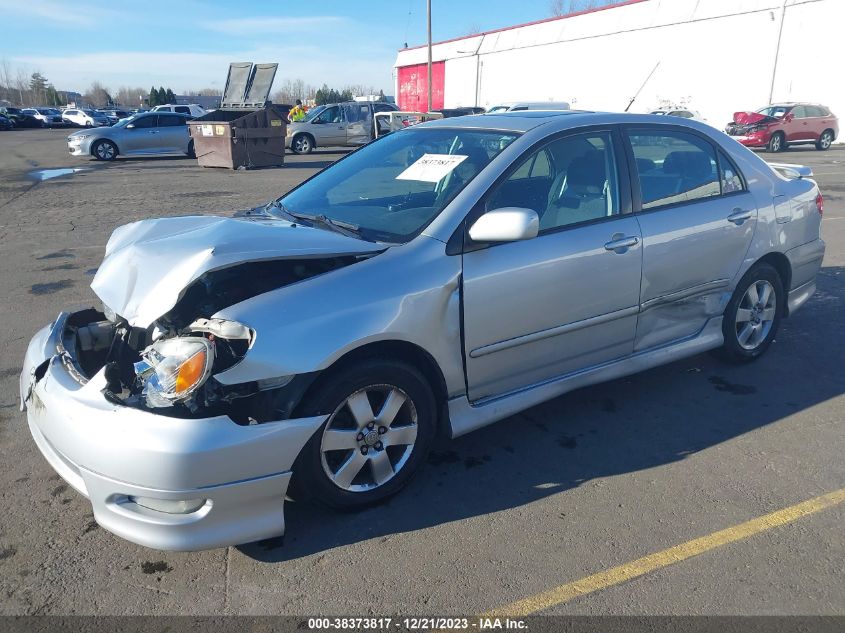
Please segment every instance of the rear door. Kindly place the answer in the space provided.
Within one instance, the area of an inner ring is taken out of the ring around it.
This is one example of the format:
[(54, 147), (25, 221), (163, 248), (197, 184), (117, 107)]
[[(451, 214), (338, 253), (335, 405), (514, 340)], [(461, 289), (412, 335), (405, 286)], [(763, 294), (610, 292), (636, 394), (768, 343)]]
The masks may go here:
[(492, 245), (469, 245), (463, 256), (463, 297), (464, 337), (469, 399), (475, 401), (520, 389), (629, 355), (633, 348), (639, 300), (642, 250), (638, 223), (631, 211), (625, 157), (618, 149), (622, 141), (613, 130), (603, 130), (563, 136), (527, 153), (504, 180), (494, 186), (470, 217), (470, 221), (484, 212), (503, 207), (531, 208), (540, 215), (540, 233), (535, 239)]
[(351, 103), (343, 104), (344, 117), (346, 121), (346, 145), (354, 146), (363, 145), (369, 142), (373, 139), (373, 117), (370, 103)]
[(186, 152), (189, 139), (189, 135), (186, 117), (179, 114), (160, 114), (158, 117), (157, 128), (159, 135), (158, 143), (161, 150), (171, 152)]
[(730, 294), (732, 282), (740, 269), (751, 242), (756, 225), (757, 211), (754, 199), (734, 164), (706, 137), (687, 129), (662, 126), (636, 126), (627, 129), (634, 172), (634, 205), (642, 232), (643, 252), (641, 307), (636, 334), (635, 352), (652, 348), (697, 334), (709, 320), (722, 314)]

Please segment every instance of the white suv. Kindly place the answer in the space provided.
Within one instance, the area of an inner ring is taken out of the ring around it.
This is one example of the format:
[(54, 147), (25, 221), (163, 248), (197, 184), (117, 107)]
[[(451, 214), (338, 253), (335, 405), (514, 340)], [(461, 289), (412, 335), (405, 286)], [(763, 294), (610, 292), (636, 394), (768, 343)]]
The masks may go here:
[(89, 127), (108, 126), (110, 123), (105, 114), (89, 109), (84, 109), (70, 108), (63, 111), (62, 118), (68, 124), (84, 127)]
[(167, 104), (165, 105), (154, 106), (153, 111), (158, 111), (173, 112), (185, 114), (195, 118), (202, 116), (208, 112), (197, 104), (179, 105)]

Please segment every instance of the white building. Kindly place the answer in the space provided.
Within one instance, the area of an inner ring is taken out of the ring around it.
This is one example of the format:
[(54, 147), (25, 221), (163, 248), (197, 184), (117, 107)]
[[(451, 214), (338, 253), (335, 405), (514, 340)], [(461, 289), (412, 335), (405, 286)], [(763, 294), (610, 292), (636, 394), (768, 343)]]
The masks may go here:
[[(575, 109), (623, 111), (651, 73), (655, 71), (631, 107), (631, 112), (645, 112), (669, 104), (697, 110), (712, 124), (722, 129), (734, 111), (756, 109), (774, 101), (806, 101), (824, 104), (845, 117), (845, 85), (839, 73), (845, 54), (837, 35), (845, 19), (845, 0), (628, 0), (609, 7), (488, 32), (435, 44), (433, 48), (434, 108), (469, 106), (489, 107), (507, 101), (569, 101)], [(425, 109), (427, 102), (426, 46), (400, 50), (395, 65), (397, 101), (402, 109)]]

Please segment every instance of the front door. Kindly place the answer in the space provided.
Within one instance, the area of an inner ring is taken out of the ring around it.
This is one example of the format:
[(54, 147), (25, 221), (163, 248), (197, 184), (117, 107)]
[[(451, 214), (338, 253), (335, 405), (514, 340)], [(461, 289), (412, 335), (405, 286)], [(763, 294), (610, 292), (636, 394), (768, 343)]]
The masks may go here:
[(314, 136), (318, 147), (335, 146), (342, 146), (346, 144), (346, 127), (341, 106), (334, 105), (327, 108), (311, 121), (310, 130)]
[(158, 114), (149, 114), (145, 116), (137, 118), (131, 123), (132, 127), (128, 127), (124, 128), (119, 141), (119, 149), (122, 154), (126, 154), (147, 153), (155, 151), (159, 148), (159, 131), (157, 127)]
[(608, 130), (566, 136), (552, 141), (520, 160), (508, 178), (490, 190), (482, 204), (481, 212), (510, 206), (534, 209), (540, 217), (540, 235), (531, 240), (490, 245), (468, 245), (463, 256), (464, 339), (469, 399), (475, 401), (519, 389), (632, 354), (638, 309), (642, 250), (637, 220), (630, 212), (629, 187), (619, 137)]
[(748, 251), (756, 224), (757, 210), (754, 199), (734, 164), (706, 138), (690, 132), (656, 127), (627, 130), (638, 173), (634, 180), (641, 199), (638, 215), (643, 241), (643, 260), (641, 306), (635, 348), (638, 352), (698, 334), (709, 320), (722, 314), (730, 294), (730, 288)]

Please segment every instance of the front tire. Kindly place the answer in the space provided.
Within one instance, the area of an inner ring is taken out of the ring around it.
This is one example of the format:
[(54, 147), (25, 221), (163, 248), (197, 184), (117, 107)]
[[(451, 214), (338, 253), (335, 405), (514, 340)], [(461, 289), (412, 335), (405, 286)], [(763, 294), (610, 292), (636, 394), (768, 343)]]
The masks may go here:
[(785, 136), (782, 132), (775, 132), (770, 139), (767, 148), (768, 152), (773, 153), (779, 153), (783, 151), (786, 147)]
[(826, 151), (830, 148), (832, 144), (834, 139), (834, 135), (832, 130), (825, 130), (820, 137), (816, 145), (817, 150), (822, 151)]
[(372, 359), (348, 365), (323, 377), (298, 408), (299, 416), (328, 415), (328, 419), (305, 445), (294, 466), (292, 487), (295, 497), (312, 499), (330, 507), (342, 510), (354, 510), (378, 503), (397, 493), (408, 481), (423, 462), (435, 437), (437, 409), (432, 390), (420, 372), (403, 362)]
[(119, 153), (116, 145), (110, 141), (106, 140), (98, 140), (92, 148), (92, 154), (96, 160), (103, 161), (111, 161), (115, 159)]
[(760, 263), (751, 268), (740, 281), (725, 311), (723, 322), (724, 343), (718, 354), (725, 360), (738, 364), (754, 361), (767, 351), (775, 337), (784, 311), (785, 301), (785, 293), (782, 281), (777, 271), (770, 264)]
[(195, 145), (193, 139), (189, 142), (189, 144), (188, 149), (186, 153), (186, 155), (190, 158), (196, 158)]
[(314, 144), (311, 138), (306, 134), (301, 134), (295, 137), (294, 137), (291, 143), (291, 148), (294, 153), (299, 155), (310, 154), (314, 148)]

